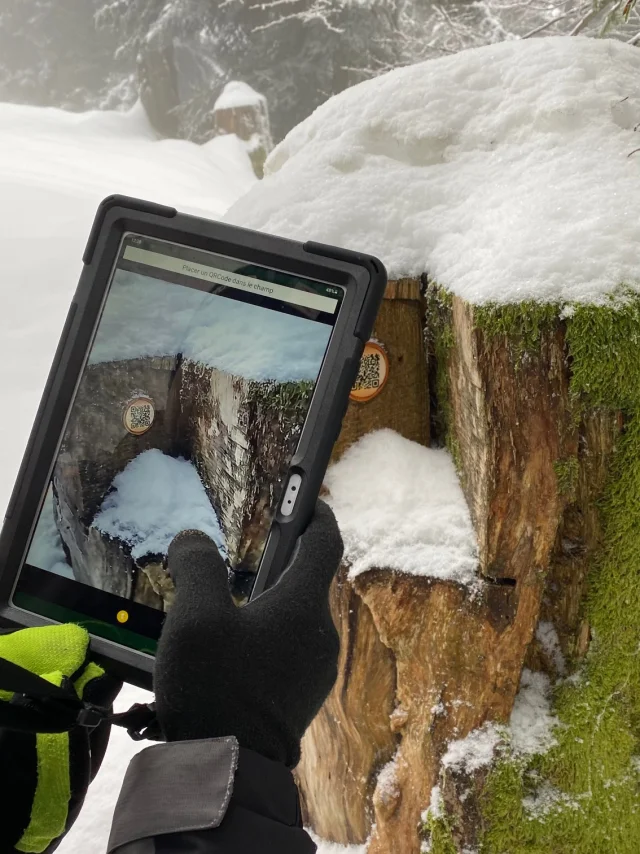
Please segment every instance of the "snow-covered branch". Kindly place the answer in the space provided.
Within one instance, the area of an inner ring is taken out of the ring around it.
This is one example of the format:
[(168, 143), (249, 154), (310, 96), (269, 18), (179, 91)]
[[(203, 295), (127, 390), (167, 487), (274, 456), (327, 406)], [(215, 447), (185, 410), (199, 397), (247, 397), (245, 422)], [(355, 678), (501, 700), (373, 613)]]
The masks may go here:
[[(371, 68), (362, 69), (364, 77), (370, 72), (378, 73), (447, 53), (454, 53), (464, 49), (511, 39), (529, 39), (546, 35), (582, 35), (615, 37), (634, 45), (640, 43), (640, 19), (635, 0), (616, 0), (557, 0), (547, 3), (536, 0), (475, 0), (471, 4), (455, 0), (451, 2), (436, 2), (427, 6), (412, 0), (403, 3), (394, 32), (385, 36), (385, 46), (391, 46), (391, 55)], [(342, 6), (347, 0), (334, 0), (334, 7)], [(396, 0), (390, 0), (397, 9)]]
[(280, 26), (294, 20), (306, 24), (316, 21), (320, 23), (330, 32), (340, 34), (344, 31), (334, 23), (335, 15), (344, 8), (344, 3), (333, 0), (288, 0), (265, 0), (266, 1), (254, 7), (268, 14), (273, 9), (278, 11), (278, 17), (268, 17), (264, 22), (253, 27), (254, 32), (260, 32)]

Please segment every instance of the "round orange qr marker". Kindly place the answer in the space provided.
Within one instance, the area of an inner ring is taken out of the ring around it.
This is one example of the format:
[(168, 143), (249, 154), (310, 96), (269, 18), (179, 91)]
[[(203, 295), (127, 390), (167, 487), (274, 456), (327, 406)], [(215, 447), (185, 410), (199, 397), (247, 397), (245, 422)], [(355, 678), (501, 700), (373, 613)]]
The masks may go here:
[(119, 623), (125, 623), (129, 620), (129, 616), (128, 612), (124, 610), (121, 610), (117, 613), (116, 618)]
[(149, 431), (153, 425), (155, 418), (155, 408), (153, 400), (147, 397), (136, 397), (128, 402), (123, 414), (123, 422), (125, 427), (129, 433), (135, 436), (140, 436)]
[(350, 393), (350, 400), (360, 403), (365, 403), (371, 401), (381, 393), (388, 379), (390, 367), (389, 358), (384, 348), (377, 341), (369, 340), (365, 346), (361, 359), (359, 371), (354, 385)]

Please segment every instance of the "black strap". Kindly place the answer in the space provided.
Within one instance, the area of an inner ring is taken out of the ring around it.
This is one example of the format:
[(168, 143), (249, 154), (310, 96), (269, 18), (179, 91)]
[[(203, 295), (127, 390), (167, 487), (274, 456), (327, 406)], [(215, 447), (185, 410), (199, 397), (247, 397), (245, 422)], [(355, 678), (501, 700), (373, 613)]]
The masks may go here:
[[(54, 698), (64, 701), (70, 700), (69, 690), (63, 687), (59, 687), (24, 668), (4, 658), (0, 658), (0, 689), (5, 691), (28, 695), (33, 698), (42, 699), (49, 699)], [(76, 702), (80, 704), (79, 699), (75, 697)]]
[(127, 712), (111, 715), (109, 721), (116, 725), (126, 728), (129, 735), (135, 741), (146, 739), (157, 741), (163, 741), (164, 739), (157, 720), (155, 709), (155, 703), (149, 704), (136, 704), (130, 708)]
[(149, 739), (154, 740), (164, 740), (155, 715), (155, 704), (136, 704), (125, 713), (110, 714), (108, 710), (81, 700), (75, 693), (70, 680), (64, 679), (62, 686), (57, 686), (8, 660), (0, 658), (0, 689), (14, 694), (10, 701), (0, 701), (0, 727), (26, 732), (45, 733), (67, 732), (78, 726), (93, 729), (104, 721), (126, 728), (131, 738), (135, 740)]
[(68, 684), (57, 686), (35, 674), (6, 659), (0, 658), (0, 688), (13, 693), (11, 700), (0, 702), (0, 726), (25, 732), (65, 732), (74, 727), (84, 710), (82, 702)]

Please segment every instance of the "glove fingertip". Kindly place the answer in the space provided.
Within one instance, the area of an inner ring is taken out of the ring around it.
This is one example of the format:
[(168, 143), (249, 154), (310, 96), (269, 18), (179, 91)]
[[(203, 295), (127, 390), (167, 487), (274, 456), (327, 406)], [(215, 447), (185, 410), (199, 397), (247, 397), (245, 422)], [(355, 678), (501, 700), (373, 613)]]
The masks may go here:
[(210, 562), (216, 565), (224, 563), (217, 545), (206, 533), (195, 529), (190, 529), (179, 532), (172, 540), (167, 551), (166, 561), (168, 570), (175, 583), (177, 583), (177, 577), (185, 564), (201, 563), (203, 561)]
[(176, 587), (177, 595), (176, 601), (189, 601), (191, 607), (210, 607), (219, 606), (221, 602), (232, 602), (229, 589), (228, 568), (214, 540), (201, 530), (184, 530), (175, 537), (168, 548), (166, 567)]

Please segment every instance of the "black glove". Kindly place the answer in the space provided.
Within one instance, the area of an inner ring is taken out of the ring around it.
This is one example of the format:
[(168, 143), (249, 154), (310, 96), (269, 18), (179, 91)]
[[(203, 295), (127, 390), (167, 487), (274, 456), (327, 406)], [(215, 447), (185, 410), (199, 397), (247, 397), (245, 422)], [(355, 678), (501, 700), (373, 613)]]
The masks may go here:
[(240, 745), (294, 768), (300, 757), (300, 740), (336, 680), (339, 639), (329, 610), (328, 591), (342, 556), (343, 544), (333, 514), (327, 505), (318, 501), (315, 516), (299, 542), (293, 562), (276, 585), (246, 607), (238, 608), (230, 597), (226, 567), (212, 540), (200, 532), (186, 531), (174, 538), (168, 553), (168, 566), (177, 587), (176, 598), (167, 616), (157, 653), (155, 672), (156, 710), (160, 726), (168, 741), (203, 739), (234, 735)]

